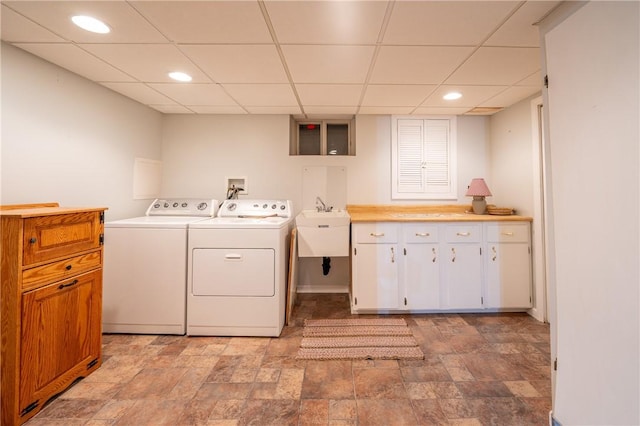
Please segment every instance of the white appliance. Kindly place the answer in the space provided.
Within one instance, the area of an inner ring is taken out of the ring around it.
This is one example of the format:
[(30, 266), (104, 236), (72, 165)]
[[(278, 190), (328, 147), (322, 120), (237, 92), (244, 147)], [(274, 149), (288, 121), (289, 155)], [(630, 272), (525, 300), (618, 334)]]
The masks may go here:
[(187, 335), (254, 336), (279, 336), (284, 325), (289, 247), (288, 241), (293, 219), (291, 202), (287, 200), (239, 200), (224, 200), (217, 217), (189, 225), (188, 261)]
[(187, 234), (188, 225), (215, 216), (219, 202), (211, 199), (156, 199), (149, 207), (145, 216), (114, 221), (105, 223), (104, 267), (103, 274), (103, 313), (102, 318), (103, 332), (110, 333), (167, 334), (185, 335), (186, 330)]

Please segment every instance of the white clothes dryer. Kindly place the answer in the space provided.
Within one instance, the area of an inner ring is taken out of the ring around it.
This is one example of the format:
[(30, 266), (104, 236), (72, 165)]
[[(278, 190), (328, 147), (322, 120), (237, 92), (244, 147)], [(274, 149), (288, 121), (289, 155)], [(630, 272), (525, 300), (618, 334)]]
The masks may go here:
[(171, 334), (185, 335), (186, 329), (187, 229), (190, 224), (215, 216), (219, 201), (208, 199), (157, 199), (149, 207), (145, 216), (109, 222), (105, 223), (104, 266), (103, 273), (103, 313), (102, 317), (103, 333)]
[(194, 223), (189, 226), (188, 253), (187, 335), (240, 336), (279, 336), (284, 326), (289, 245), (292, 216), (291, 202), (287, 200), (241, 200), (224, 200), (216, 218)]

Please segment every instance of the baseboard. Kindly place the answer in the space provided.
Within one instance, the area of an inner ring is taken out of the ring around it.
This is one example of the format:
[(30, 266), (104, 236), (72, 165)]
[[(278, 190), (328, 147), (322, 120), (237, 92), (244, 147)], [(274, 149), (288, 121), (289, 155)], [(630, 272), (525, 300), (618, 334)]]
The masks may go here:
[(549, 426), (562, 426), (560, 422), (556, 420), (553, 416), (553, 411), (550, 411), (549, 414)]
[(309, 285), (297, 286), (297, 293), (349, 293), (349, 288), (348, 283), (344, 285)]

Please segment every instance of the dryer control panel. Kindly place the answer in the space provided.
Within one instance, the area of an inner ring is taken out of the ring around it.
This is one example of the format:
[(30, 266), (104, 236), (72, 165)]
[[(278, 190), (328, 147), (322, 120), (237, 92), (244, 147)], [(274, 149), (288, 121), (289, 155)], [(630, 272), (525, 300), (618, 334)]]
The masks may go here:
[(292, 216), (291, 200), (253, 199), (255, 200), (243, 199), (232, 199), (224, 201), (219, 210), (217, 216), (220, 217), (259, 218), (270, 217), (283, 217), (288, 218)]

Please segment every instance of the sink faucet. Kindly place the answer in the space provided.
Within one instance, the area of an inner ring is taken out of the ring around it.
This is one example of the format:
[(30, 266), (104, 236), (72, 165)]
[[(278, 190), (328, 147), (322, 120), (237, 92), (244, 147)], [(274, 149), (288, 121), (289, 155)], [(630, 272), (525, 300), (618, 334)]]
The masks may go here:
[(316, 200), (316, 208), (318, 212), (326, 212), (327, 210), (326, 205), (323, 201), (319, 196), (317, 196), (315, 202)]

